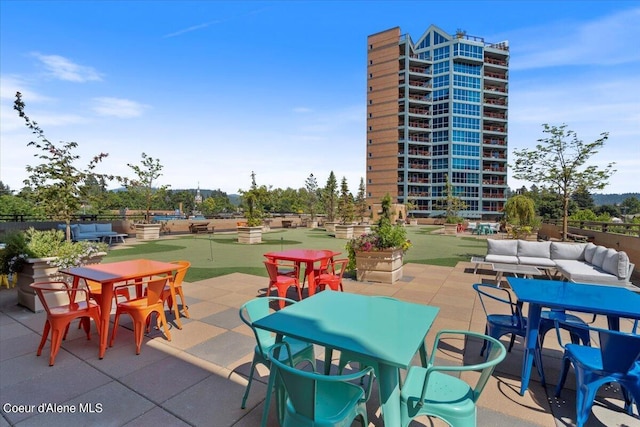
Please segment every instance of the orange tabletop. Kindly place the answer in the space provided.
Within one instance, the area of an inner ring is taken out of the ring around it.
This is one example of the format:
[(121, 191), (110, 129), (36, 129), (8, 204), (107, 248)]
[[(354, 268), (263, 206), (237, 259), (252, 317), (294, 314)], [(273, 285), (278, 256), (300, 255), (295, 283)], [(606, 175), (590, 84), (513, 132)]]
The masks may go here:
[(314, 263), (324, 260), (333, 258), (341, 253), (330, 250), (304, 249), (291, 249), (283, 251), (265, 253), (264, 256), (270, 259), (277, 260), (283, 260), (295, 262), (298, 267), (301, 263), (305, 263), (305, 270), (306, 280), (309, 285), (308, 290), (309, 297), (315, 294), (315, 282)]
[(73, 287), (77, 287), (80, 279), (85, 279), (100, 283), (102, 288), (101, 310), (100, 339), (100, 345), (99, 358), (102, 359), (106, 350), (111, 309), (113, 296), (114, 284), (120, 282), (124, 282), (162, 274), (170, 274), (179, 267), (175, 264), (164, 262), (142, 259), (118, 262), (99, 264), (94, 264), (81, 267), (75, 267), (60, 271), (73, 277)]

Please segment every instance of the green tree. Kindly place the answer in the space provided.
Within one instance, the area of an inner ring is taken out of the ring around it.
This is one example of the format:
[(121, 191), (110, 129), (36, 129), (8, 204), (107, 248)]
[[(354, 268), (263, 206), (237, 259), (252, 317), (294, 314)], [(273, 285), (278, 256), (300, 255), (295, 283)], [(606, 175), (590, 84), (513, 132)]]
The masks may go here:
[(640, 200), (636, 197), (632, 196), (632, 197), (625, 198), (621, 204), (621, 208), (623, 209), (625, 214), (629, 214), (629, 215), (633, 214), (640, 213)]
[(316, 220), (316, 211), (318, 200), (318, 185), (315, 177), (312, 172), (305, 181), (306, 197), (306, 205), (312, 222)]
[(364, 222), (364, 219), (367, 214), (367, 208), (366, 189), (364, 181), (364, 178), (361, 177), (359, 185), (357, 194), (355, 200), (355, 213), (358, 218), (360, 218), (360, 223)]
[(443, 190), (441, 199), (437, 201), (436, 205), (441, 209), (445, 211), (446, 222), (452, 224), (461, 222), (461, 218), (459, 216), (459, 211), (467, 209), (467, 206), (465, 202), (455, 194), (453, 187), (447, 175), (445, 175), (445, 186)]
[(349, 191), (348, 185), (346, 177), (343, 177), (341, 181), (340, 192), (338, 203), (338, 211), (342, 224), (351, 224), (354, 219), (354, 208), (353, 197)]
[(579, 209), (593, 209), (595, 206), (594, 200), (588, 190), (584, 188), (578, 188), (573, 194), (571, 198), (577, 205)]
[(115, 176), (95, 173), (94, 168), (109, 154), (101, 153), (93, 157), (84, 169), (79, 169), (75, 164), (81, 157), (73, 152), (79, 145), (75, 142), (62, 142), (58, 144), (54, 144), (47, 139), (43, 131), (36, 122), (31, 120), (25, 113), (25, 104), (22, 100), (21, 92), (17, 92), (14, 107), (20, 117), (25, 120), (25, 124), (36, 137), (37, 141), (32, 141), (27, 144), (40, 150), (39, 154), (33, 155), (43, 163), (33, 166), (29, 165), (25, 168), (30, 175), (23, 183), (32, 189), (29, 194), (37, 207), (41, 209), (47, 217), (66, 222), (66, 240), (71, 242), (70, 224), (71, 220), (80, 210), (84, 199), (86, 199), (85, 186), (89, 178), (96, 177), (100, 179), (111, 180)]
[(262, 225), (262, 220), (264, 216), (264, 205), (268, 200), (269, 192), (266, 186), (258, 186), (256, 182), (256, 177), (255, 172), (251, 171), (251, 186), (249, 190), (238, 190), (242, 197), (243, 203), (245, 210), (245, 217), (247, 220), (247, 225), (253, 227)]
[(544, 124), (543, 132), (550, 136), (539, 139), (535, 149), (528, 149), (514, 150), (515, 162), (513, 166), (514, 178), (540, 183), (553, 189), (560, 194), (563, 205), (562, 239), (566, 240), (569, 211), (569, 204), (571, 197), (580, 188), (595, 189), (601, 189), (605, 187), (609, 178), (615, 171), (613, 167), (614, 163), (610, 163), (603, 168), (591, 165), (586, 166), (587, 161), (602, 147), (608, 138), (608, 133), (602, 133), (600, 138), (590, 143), (585, 143), (579, 139), (574, 131), (568, 130), (566, 125), (554, 126)]
[(505, 204), (504, 211), (509, 222), (519, 226), (530, 226), (533, 224), (535, 217), (535, 208), (533, 199), (524, 195), (517, 195), (509, 198)]
[(10, 195), (13, 193), (8, 185), (5, 185), (1, 180), (0, 182), (0, 196), (5, 195)]
[(150, 222), (150, 211), (154, 202), (158, 200), (162, 200), (169, 185), (164, 185), (160, 187), (154, 187), (155, 182), (162, 174), (163, 165), (161, 165), (160, 160), (152, 158), (143, 152), (140, 165), (136, 165), (128, 163), (127, 166), (133, 170), (136, 176), (133, 180), (126, 178), (120, 179), (128, 190), (142, 197), (145, 213), (145, 221)]
[(327, 217), (327, 221), (331, 222), (335, 221), (336, 210), (337, 208), (338, 190), (338, 186), (337, 181), (335, 175), (333, 171), (331, 171), (325, 186), (322, 193), (323, 203)]

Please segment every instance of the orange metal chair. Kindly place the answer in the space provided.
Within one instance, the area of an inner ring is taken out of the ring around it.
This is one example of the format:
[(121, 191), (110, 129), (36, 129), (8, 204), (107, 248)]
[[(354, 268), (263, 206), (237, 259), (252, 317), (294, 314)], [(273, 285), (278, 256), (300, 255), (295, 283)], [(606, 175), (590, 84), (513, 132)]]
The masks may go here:
[(109, 345), (112, 346), (115, 338), (118, 327), (120, 315), (124, 313), (128, 314), (133, 318), (134, 334), (136, 346), (136, 354), (140, 354), (143, 337), (145, 329), (149, 330), (149, 323), (146, 321), (153, 312), (157, 313), (157, 322), (160, 321), (157, 327), (163, 326), (167, 340), (172, 341), (164, 311), (164, 302), (163, 295), (165, 287), (170, 279), (168, 276), (147, 281), (146, 296), (118, 303)]
[(169, 281), (164, 290), (164, 301), (166, 301), (170, 310), (173, 310), (178, 328), (182, 330), (182, 325), (180, 319), (180, 313), (178, 308), (177, 300), (175, 303), (175, 308), (173, 299), (171, 295), (171, 287), (173, 287), (175, 295), (180, 297), (184, 314), (186, 318), (190, 317), (183, 290), (182, 283), (187, 272), (191, 265), (189, 261), (180, 260), (171, 262), (180, 266), (173, 275), (174, 276), (169, 277)]
[[(98, 282), (93, 281), (91, 280), (85, 279), (86, 289), (88, 290), (90, 297), (96, 301), (100, 306), (102, 299), (102, 285)], [(127, 300), (131, 299), (130, 291), (128, 287), (123, 286), (119, 286), (114, 289), (114, 295), (117, 300), (117, 297), (122, 297)]]
[(86, 289), (73, 289), (63, 282), (35, 282), (30, 285), (36, 292), (47, 314), (41, 341), (37, 351), (37, 356), (41, 355), (44, 346), (51, 330), (51, 348), (49, 365), (53, 366), (62, 342), (66, 337), (70, 323), (79, 317), (89, 340), (90, 338), (90, 319), (94, 319), (99, 333), (100, 329), (100, 309), (97, 303), (91, 300)]
[[(300, 301), (302, 298), (301, 286), (297, 277), (298, 267), (295, 268), (296, 272), (295, 277), (278, 274), (278, 264), (272, 261), (264, 261), (270, 280), (267, 292), (267, 297), (273, 289), (277, 290), (278, 297), (286, 298), (288, 289), (291, 287), (296, 287)], [(281, 310), (284, 306), (284, 301), (280, 299), (279, 303)]]
[(267, 257), (268, 260), (277, 264), (278, 264), (278, 274), (293, 277), (298, 277), (297, 275), (299, 270), (296, 270), (296, 264), (292, 263), (282, 262), (282, 260), (278, 260), (271, 257)]
[(347, 265), (349, 261), (348, 259), (340, 259), (330, 263), (329, 267), (327, 272), (319, 275), (316, 281), (316, 286), (323, 290), (328, 286), (333, 290), (336, 291), (338, 290), (343, 291), (343, 287), (342, 280)]

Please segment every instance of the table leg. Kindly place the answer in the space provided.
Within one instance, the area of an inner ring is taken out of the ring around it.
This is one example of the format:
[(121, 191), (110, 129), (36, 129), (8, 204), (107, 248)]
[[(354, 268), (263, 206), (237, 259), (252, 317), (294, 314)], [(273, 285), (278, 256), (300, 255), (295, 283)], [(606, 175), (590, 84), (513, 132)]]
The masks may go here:
[(107, 347), (111, 308), (112, 304), (114, 283), (101, 283), (102, 293), (102, 297), (100, 303), (101, 314), (100, 335), (100, 340), (99, 359), (103, 359), (106, 348)]
[(385, 426), (399, 426), (401, 418), (400, 405), (399, 371), (397, 367), (391, 366), (380, 362), (379, 367), (379, 376), (378, 380), (382, 410), (382, 414)]
[(521, 376), (521, 387), (520, 394), (523, 395), (528, 388), (532, 366), (535, 358), (537, 368), (543, 385), (545, 382), (541, 364), (542, 362), (538, 356), (538, 337), (541, 314), (541, 306), (538, 304), (530, 303), (529, 306), (528, 316), (522, 367)]
[(307, 284), (308, 284), (308, 296), (313, 296), (315, 293), (316, 287), (315, 282), (314, 263), (312, 262), (306, 262), (305, 272)]

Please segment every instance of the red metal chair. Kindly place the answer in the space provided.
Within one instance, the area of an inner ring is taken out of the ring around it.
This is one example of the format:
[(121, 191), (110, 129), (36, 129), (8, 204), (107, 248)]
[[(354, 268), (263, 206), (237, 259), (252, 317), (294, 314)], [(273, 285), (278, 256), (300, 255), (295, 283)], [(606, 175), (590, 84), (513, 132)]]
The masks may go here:
[[(300, 301), (302, 298), (301, 286), (298, 279), (298, 269), (296, 265), (295, 269), (296, 273), (294, 277), (278, 274), (278, 263), (271, 261), (264, 261), (270, 280), (267, 292), (267, 297), (274, 288), (280, 298), (286, 298), (288, 289), (291, 287), (296, 287)], [(284, 306), (284, 301), (280, 299), (279, 303), (281, 310)]]
[(341, 259), (330, 262), (327, 272), (321, 274), (317, 277), (316, 286), (323, 290), (328, 286), (334, 291), (343, 290), (342, 278), (349, 260), (347, 259)]
[(99, 334), (100, 328), (100, 309), (96, 302), (91, 300), (87, 289), (73, 289), (63, 282), (37, 282), (30, 285), (36, 292), (47, 314), (41, 341), (37, 351), (37, 356), (41, 355), (44, 346), (51, 330), (51, 348), (49, 365), (53, 366), (62, 342), (66, 337), (70, 323), (77, 318), (81, 318), (81, 323), (87, 335), (87, 339), (90, 339), (90, 318), (96, 323)]

